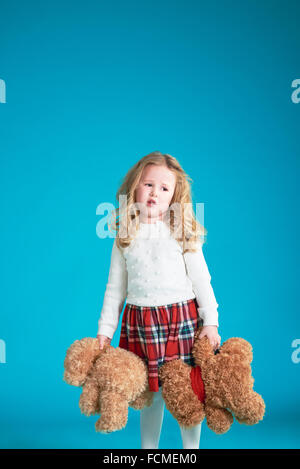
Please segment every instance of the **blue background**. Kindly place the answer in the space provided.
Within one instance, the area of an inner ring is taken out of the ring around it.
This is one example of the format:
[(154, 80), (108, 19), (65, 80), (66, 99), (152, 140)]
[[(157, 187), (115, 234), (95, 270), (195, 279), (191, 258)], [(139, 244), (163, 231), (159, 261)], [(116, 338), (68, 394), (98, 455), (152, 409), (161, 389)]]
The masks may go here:
[[(123, 176), (138, 159), (156, 149), (175, 156), (193, 180), (192, 191), (194, 203), (201, 202), (205, 204), (204, 223), (208, 231), (204, 253), (212, 278), (212, 284), (219, 306), (220, 334), (223, 341), (232, 336), (240, 336), (250, 341), (254, 350), (253, 371), (254, 389), (264, 397), (267, 409), (263, 423), (250, 427), (235, 423), (228, 433), (219, 437), (202, 424), (201, 448), (298, 448), (300, 434), (299, 381), (300, 363), (294, 363), (292, 342), (300, 337), (298, 300), (299, 258), (298, 240), (299, 232), (299, 137), (300, 105), (292, 102), (292, 80), (300, 78), (299, 59), (299, 2), (293, 0), (249, 1), (125, 1), (100, 2), (88, 0), (84, 2), (63, 1), (41, 2), (2, 2), (0, 20), (0, 78), (6, 82), (6, 103), (0, 104), (1, 169), (0, 173), (1, 201), (1, 306), (0, 337), (5, 345), (5, 363), (0, 363), (0, 444), (2, 448), (140, 448), (139, 412), (130, 408), (127, 428), (105, 436), (95, 432), (94, 425), (98, 417), (81, 415), (78, 405), (81, 389), (69, 386), (62, 380), (65, 351), (75, 339), (96, 335), (109, 268), (112, 238), (100, 239), (96, 234), (96, 226), (101, 217), (95, 214), (97, 206), (104, 202), (116, 204), (115, 195)], [(159, 448), (182, 448), (179, 427), (166, 408)], [(111, 345), (118, 346), (120, 323)]]

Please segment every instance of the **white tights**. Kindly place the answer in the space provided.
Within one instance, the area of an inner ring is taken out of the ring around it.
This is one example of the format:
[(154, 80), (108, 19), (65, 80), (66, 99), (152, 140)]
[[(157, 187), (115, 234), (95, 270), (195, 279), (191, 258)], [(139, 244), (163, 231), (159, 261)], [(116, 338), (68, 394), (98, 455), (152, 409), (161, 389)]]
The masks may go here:
[[(154, 393), (152, 406), (146, 407), (140, 411), (141, 444), (141, 449), (158, 449), (160, 436), (164, 413), (165, 404), (161, 394), (162, 387), (160, 387), (158, 392)], [(199, 449), (201, 430), (201, 422), (200, 424), (189, 429), (184, 428), (179, 425), (182, 439), (183, 449)]]

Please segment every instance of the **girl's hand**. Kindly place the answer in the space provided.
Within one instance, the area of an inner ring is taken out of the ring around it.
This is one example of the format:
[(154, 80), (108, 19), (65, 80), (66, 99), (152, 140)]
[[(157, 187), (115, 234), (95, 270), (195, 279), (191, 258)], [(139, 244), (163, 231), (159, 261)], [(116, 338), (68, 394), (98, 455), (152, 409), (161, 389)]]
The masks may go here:
[(215, 350), (219, 348), (221, 342), (221, 338), (219, 334), (218, 335), (218, 330), (217, 326), (204, 326), (199, 336), (199, 340), (200, 339), (205, 336), (207, 336), (209, 340), (210, 343), (214, 349)]
[(111, 341), (112, 340), (108, 337), (104, 335), (97, 335), (98, 340), (99, 342), (99, 346), (100, 350), (102, 350), (104, 346), (104, 345), (108, 344), (109, 345)]

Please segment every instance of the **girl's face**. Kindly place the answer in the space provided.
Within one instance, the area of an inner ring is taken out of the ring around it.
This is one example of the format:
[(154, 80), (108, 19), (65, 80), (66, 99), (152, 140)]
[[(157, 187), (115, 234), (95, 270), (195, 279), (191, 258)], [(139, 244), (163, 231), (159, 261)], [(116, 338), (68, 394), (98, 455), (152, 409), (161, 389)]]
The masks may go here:
[(167, 211), (173, 196), (176, 184), (176, 175), (165, 166), (163, 165), (148, 164), (143, 170), (140, 181), (136, 190), (136, 202), (143, 204), (142, 208), (137, 207), (140, 211), (140, 222), (153, 223), (158, 220), (162, 220), (163, 216)]

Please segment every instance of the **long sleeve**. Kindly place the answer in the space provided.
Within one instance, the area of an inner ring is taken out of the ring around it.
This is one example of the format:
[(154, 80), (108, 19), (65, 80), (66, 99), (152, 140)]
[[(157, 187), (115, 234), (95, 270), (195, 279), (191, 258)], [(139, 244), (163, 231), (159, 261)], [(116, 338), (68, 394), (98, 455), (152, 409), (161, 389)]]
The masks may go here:
[(119, 320), (127, 294), (127, 287), (128, 279), (125, 259), (116, 244), (116, 240), (115, 239), (112, 248), (110, 269), (104, 297), (103, 305), (98, 323), (98, 334), (104, 335), (110, 338), (112, 338), (118, 326)]
[(194, 292), (199, 306), (198, 311), (200, 316), (203, 320), (203, 326), (212, 325), (219, 326), (218, 319), (218, 313), (217, 309), (219, 305), (216, 300), (213, 289), (211, 285), (211, 278), (202, 250), (202, 245), (199, 240), (197, 243), (197, 252), (187, 252), (183, 255), (185, 262), (188, 277), (189, 277), (192, 283)]

